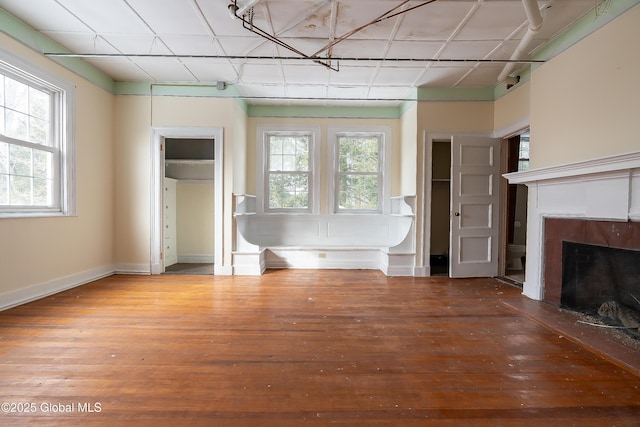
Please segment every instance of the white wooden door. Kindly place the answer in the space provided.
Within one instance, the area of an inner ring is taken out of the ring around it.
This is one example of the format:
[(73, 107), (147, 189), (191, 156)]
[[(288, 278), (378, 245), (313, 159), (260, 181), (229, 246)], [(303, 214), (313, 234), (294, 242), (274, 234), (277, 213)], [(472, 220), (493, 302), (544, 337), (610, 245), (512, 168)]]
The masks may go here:
[(450, 245), (450, 277), (490, 277), (498, 275), (498, 261), (499, 177), (500, 167), (499, 160), (500, 140), (483, 137), (452, 137), (452, 163)]
[(164, 256), (164, 268), (177, 263), (177, 180), (164, 177), (164, 194), (163, 198), (164, 210), (163, 250)]

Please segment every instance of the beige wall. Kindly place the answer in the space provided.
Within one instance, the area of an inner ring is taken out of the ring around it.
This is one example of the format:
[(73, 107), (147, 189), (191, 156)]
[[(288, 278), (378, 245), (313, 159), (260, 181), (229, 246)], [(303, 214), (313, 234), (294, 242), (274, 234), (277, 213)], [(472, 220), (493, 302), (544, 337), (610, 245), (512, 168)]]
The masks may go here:
[(214, 254), (214, 182), (202, 182), (178, 181), (176, 194), (177, 204), (177, 246), (178, 258), (186, 256), (210, 256)]
[(494, 102), (494, 130), (500, 136), (508, 136), (504, 133), (511, 133), (521, 129), (515, 129), (514, 125), (526, 127), (529, 123), (530, 103), (530, 89), (531, 85), (529, 81), (511, 89), (508, 93)]
[(400, 186), (399, 195), (416, 195), (417, 153), (417, 146), (416, 141), (418, 140), (417, 103), (415, 103), (401, 116), (401, 131), (400, 158)]
[(562, 164), (640, 150), (640, 138), (638, 132), (638, 121), (640, 113), (640, 49), (636, 45), (640, 37), (640, 4), (570, 48), (562, 54), (541, 66), (531, 74), (531, 167), (536, 168)]
[(114, 239), (114, 202), (113, 109), (114, 97), (108, 93), (4, 35), (0, 34), (0, 46), (30, 62), (76, 85), (76, 164), (77, 216), (71, 217), (0, 219), (0, 295), (32, 286), (53, 283), (71, 277), (90, 276), (96, 272), (110, 269), (113, 263)]
[[(342, 127), (347, 126), (390, 126), (392, 133), (392, 168), (391, 191), (392, 195), (399, 195), (401, 190), (401, 179), (400, 175), (401, 163), (401, 125), (399, 119), (351, 119), (317, 118), (288, 118), (252, 117), (248, 119), (247, 142), (247, 193), (256, 195), (256, 150), (257, 126), (262, 125), (298, 125), (321, 126), (321, 176), (326, 176), (327, 167), (327, 136), (328, 128), (332, 126)], [(320, 213), (328, 213), (326, 179), (321, 179), (321, 202)]]
[(116, 185), (117, 192), (116, 201), (116, 246), (117, 262), (121, 269), (129, 268), (134, 270), (149, 269), (150, 262), (151, 192), (151, 136), (153, 127), (222, 127), (224, 143), (224, 189), (223, 202), (224, 216), (222, 220), (225, 227), (223, 265), (231, 265), (231, 197), (234, 172), (234, 121), (235, 103), (232, 99), (162, 96), (147, 97), (143, 96), (116, 96), (116, 166), (117, 170)]

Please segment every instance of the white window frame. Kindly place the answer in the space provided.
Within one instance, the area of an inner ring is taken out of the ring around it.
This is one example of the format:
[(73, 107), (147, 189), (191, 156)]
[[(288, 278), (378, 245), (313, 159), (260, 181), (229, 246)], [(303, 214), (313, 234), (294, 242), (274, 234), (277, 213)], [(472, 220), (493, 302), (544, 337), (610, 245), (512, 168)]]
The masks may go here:
[(54, 157), (53, 201), (51, 206), (16, 206), (0, 205), (0, 218), (31, 217), (62, 216), (76, 216), (75, 161), (75, 85), (39, 67), (32, 64), (4, 49), (0, 48), (0, 74), (4, 75), (38, 89), (49, 92), (51, 96), (51, 129), (50, 134), (52, 142), (50, 146), (44, 146), (8, 137), (0, 134), (0, 140), (9, 144), (41, 149), (52, 153)]
[[(257, 127), (256, 146), (256, 162), (258, 166), (256, 187), (257, 205), (257, 213), (289, 214), (302, 213), (311, 214), (318, 214), (320, 207), (320, 179), (319, 175), (320, 167), (320, 140), (321, 132), (319, 126), (269, 125), (260, 125)], [(269, 208), (268, 204), (269, 198), (268, 163), (269, 147), (269, 135), (310, 135), (309, 160), (309, 207), (305, 209), (281, 208)]]
[[(336, 214), (388, 214), (390, 210), (391, 168), (391, 158), (392, 134), (391, 127), (387, 126), (360, 126), (358, 127), (332, 127), (328, 128), (328, 133), (327, 164), (329, 169), (328, 178), (328, 204), (329, 212)], [(338, 189), (339, 181), (337, 178), (339, 171), (338, 144), (338, 137), (345, 135), (362, 136), (380, 135), (381, 139), (381, 143), (379, 164), (381, 177), (380, 181), (382, 185), (378, 188), (378, 209), (340, 209), (338, 204), (339, 188)]]

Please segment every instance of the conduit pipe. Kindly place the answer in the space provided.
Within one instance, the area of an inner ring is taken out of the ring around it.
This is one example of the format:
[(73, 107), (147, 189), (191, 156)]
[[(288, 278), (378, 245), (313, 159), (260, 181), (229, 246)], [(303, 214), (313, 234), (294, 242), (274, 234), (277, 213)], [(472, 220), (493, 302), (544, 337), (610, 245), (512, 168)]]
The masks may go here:
[(537, 0), (522, 0), (523, 5), (528, 21), (528, 26), (527, 31), (510, 58), (512, 62), (507, 63), (501, 72), (498, 77), (498, 81), (506, 83), (508, 85), (513, 85), (517, 83), (518, 79), (509, 75), (518, 63), (517, 60), (523, 58), (526, 54), (533, 40), (535, 35), (542, 27), (544, 22), (537, 3)]
[(262, 0), (249, 0), (246, 4), (236, 9), (234, 4), (229, 4), (229, 9), (231, 16), (235, 18), (239, 16), (244, 16), (247, 12), (249, 10), (255, 6), (255, 5), (261, 1)]

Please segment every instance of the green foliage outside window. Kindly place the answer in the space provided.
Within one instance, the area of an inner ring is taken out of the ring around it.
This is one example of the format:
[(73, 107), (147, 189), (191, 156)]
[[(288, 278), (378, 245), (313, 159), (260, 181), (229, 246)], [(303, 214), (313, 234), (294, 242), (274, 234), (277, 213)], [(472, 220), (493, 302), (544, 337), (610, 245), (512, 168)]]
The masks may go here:
[(268, 148), (269, 152), (268, 163), (268, 209), (306, 209), (310, 207), (309, 197), (310, 163), (310, 135), (279, 135), (275, 134), (268, 137)]
[(379, 210), (379, 191), (381, 176), (380, 158), (381, 140), (377, 134), (370, 136), (338, 136), (338, 145), (337, 200), (339, 210)]
[(50, 113), (51, 95), (12, 78), (0, 75), (0, 134), (7, 137), (0, 144), (0, 205), (11, 206), (48, 206), (53, 203), (54, 157), (50, 144)]

